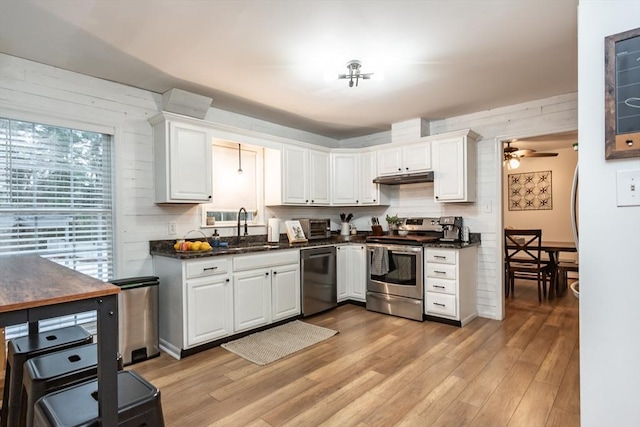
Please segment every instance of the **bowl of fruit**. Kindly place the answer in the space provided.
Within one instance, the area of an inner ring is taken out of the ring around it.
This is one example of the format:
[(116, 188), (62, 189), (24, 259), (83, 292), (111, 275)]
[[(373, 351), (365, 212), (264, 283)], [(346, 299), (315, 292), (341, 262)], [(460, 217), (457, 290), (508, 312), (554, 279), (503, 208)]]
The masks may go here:
[(177, 240), (174, 245), (174, 249), (178, 252), (183, 253), (190, 253), (207, 252), (212, 250), (212, 247), (206, 239), (206, 235), (200, 231), (197, 232), (201, 233), (204, 240), (197, 239), (195, 240), (187, 240), (187, 236), (192, 232), (196, 231), (198, 230), (191, 230), (185, 235), (184, 239)]

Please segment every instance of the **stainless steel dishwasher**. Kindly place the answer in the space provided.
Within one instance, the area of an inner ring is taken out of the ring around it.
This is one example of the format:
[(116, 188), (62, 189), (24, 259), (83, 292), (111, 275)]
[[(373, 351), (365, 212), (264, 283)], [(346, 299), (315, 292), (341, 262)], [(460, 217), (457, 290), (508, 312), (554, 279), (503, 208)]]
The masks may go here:
[(337, 288), (336, 265), (336, 250), (334, 246), (326, 246), (301, 250), (301, 273), (302, 289), (301, 293), (302, 303), (302, 312), (303, 316), (308, 316), (333, 308), (337, 306)]

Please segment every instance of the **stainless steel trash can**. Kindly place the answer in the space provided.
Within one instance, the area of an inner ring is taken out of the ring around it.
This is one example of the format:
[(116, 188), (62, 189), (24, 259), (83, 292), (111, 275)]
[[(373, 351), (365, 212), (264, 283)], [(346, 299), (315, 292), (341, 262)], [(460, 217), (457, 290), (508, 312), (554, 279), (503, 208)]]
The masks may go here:
[(159, 278), (154, 276), (136, 277), (116, 280), (109, 282), (120, 287), (121, 291), (118, 296), (119, 342), (119, 351), (122, 355), (124, 366), (159, 356), (158, 309), (158, 298)]

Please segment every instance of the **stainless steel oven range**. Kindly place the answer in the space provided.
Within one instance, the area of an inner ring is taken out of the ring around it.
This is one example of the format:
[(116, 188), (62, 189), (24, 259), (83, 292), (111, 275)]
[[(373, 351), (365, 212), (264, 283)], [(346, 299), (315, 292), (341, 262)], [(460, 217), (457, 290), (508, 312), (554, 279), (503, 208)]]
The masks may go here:
[(409, 230), (409, 234), (405, 236), (394, 235), (374, 236), (367, 237), (367, 254), (368, 252), (366, 307), (369, 310), (421, 321), (423, 320), (424, 289), (423, 284), (423, 243), (437, 241), (443, 236), (441, 227), (438, 223), (438, 218), (405, 218), (400, 221), (403, 228)]

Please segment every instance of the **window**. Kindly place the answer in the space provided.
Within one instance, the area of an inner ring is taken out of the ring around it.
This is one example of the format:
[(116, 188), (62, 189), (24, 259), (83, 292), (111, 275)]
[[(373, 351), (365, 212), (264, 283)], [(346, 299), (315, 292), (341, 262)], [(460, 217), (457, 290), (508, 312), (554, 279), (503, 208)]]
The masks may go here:
[[(248, 213), (247, 220), (255, 224), (260, 222), (259, 207), (263, 202), (262, 187), (262, 162), (263, 157), (261, 148), (241, 144), (216, 141), (212, 148), (213, 180), (212, 203), (202, 205), (202, 226), (236, 225), (237, 217), (240, 208), (244, 207)], [(237, 173), (241, 165), (242, 173)], [(244, 221), (244, 212), (241, 217)]]
[[(104, 134), (0, 118), (0, 255), (24, 253), (33, 253), (96, 278), (107, 281), (112, 278), (113, 266), (113, 227), (111, 165), (111, 137)], [(92, 319), (92, 314), (41, 322), (41, 329), (46, 329), (48, 325), (62, 325), (82, 319)], [(19, 333), (19, 328), (7, 331), (7, 335)]]

